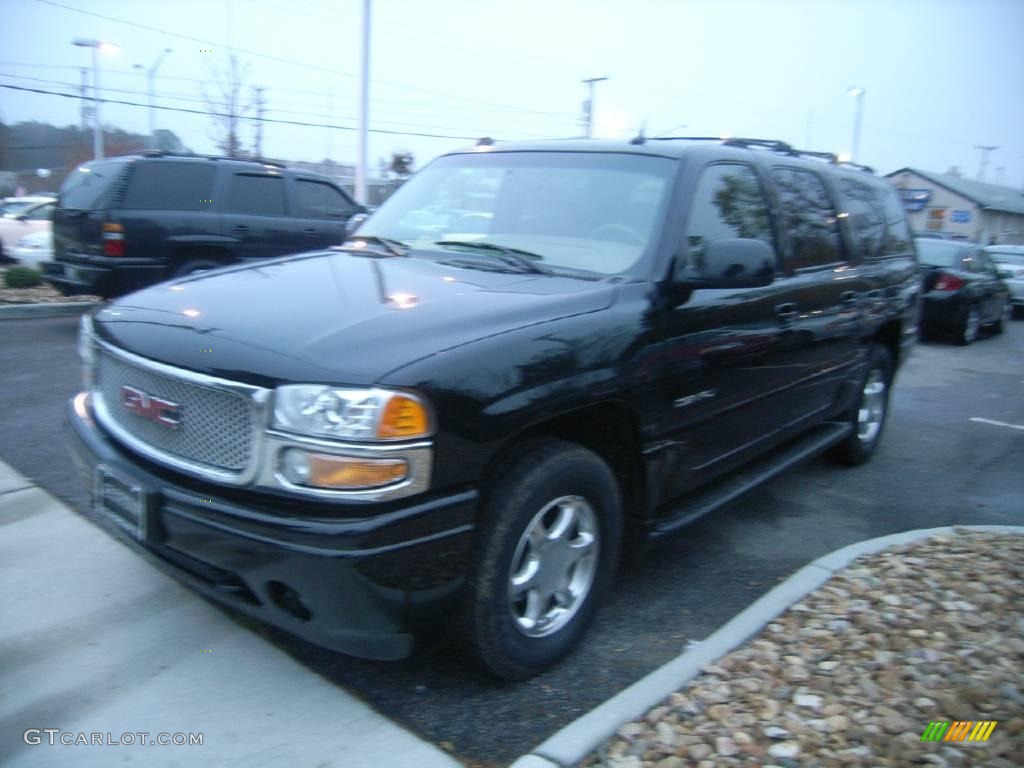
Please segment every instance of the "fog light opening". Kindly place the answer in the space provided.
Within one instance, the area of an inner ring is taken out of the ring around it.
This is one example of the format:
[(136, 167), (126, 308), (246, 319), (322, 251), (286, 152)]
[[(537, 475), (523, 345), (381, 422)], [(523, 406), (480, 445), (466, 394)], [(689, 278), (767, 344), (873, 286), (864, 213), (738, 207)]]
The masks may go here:
[(302, 621), (308, 621), (312, 619), (312, 614), (308, 607), (303, 603), (300, 596), (294, 589), (279, 581), (269, 581), (267, 585), (267, 592), (271, 600), (276, 606), (290, 615)]

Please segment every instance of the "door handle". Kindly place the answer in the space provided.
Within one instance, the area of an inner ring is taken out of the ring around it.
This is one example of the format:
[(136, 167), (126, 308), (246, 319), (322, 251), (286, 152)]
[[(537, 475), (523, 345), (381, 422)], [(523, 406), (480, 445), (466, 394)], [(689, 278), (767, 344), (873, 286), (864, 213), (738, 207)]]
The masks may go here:
[(317, 234), (318, 230), (314, 228), (307, 228), (302, 230), (303, 234), (311, 236)]
[(233, 229), (233, 231), (242, 234), (247, 233), (249, 228), (245, 225), (236, 225)]
[(852, 307), (857, 305), (859, 296), (857, 292), (853, 291), (846, 291), (840, 295), (840, 303), (845, 306)]
[(775, 313), (779, 320), (785, 323), (792, 322), (798, 318), (799, 312), (796, 303), (788, 302), (775, 306)]

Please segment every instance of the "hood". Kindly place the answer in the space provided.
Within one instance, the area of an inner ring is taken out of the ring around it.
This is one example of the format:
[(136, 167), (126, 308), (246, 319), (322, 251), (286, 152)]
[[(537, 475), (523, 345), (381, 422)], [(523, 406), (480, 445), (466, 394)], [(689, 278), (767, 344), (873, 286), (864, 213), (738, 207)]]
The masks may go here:
[(100, 338), (147, 358), (211, 375), (262, 386), (299, 382), (369, 385), (396, 368), (464, 344), (531, 325), (603, 309), (609, 305), (615, 288), (607, 283), (554, 276), (499, 272), (452, 266), (421, 258), (363, 256), (334, 251), (293, 256), (283, 259), (214, 271), (148, 288), (108, 304), (94, 315), (94, 326)]

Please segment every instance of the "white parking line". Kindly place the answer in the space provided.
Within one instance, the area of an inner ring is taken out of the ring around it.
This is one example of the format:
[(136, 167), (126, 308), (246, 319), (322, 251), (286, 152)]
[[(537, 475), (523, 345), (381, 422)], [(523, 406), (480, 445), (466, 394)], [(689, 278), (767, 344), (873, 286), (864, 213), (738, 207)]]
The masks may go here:
[(971, 417), (969, 420), (973, 422), (982, 423), (1010, 428), (1024, 431), (1024, 425), (1020, 425), (978, 417)]

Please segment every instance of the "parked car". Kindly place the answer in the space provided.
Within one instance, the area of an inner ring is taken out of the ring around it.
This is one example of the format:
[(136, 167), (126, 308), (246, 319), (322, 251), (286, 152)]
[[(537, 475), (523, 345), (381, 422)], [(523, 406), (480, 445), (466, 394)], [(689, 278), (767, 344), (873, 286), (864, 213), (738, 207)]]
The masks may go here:
[(268, 258), (340, 244), (344, 239), (347, 220), (363, 209), (329, 178), (273, 163), (150, 151), (140, 156), (125, 156), (82, 164), (69, 176), (62, 187), (55, 216), (54, 235), (55, 260), (44, 265), (45, 279), (67, 295), (86, 293), (110, 298), (170, 278), (224, 266), (239, 261)]
[(923, 304), (922, 331), (940, 330), (951, 331), (960, 345), (967, 345), (976, 340), (982, 327), (988, 327), (995, 333), (1001, 333), (1010, 307), (1008, 289), (989, 255), (978, 244), (928, 239), (916, 239), (916, 246), (922, 268), (924, 299)]
[(53, 259), (52, 231), (42, 230), (23, 237), (18, 240), (12, 253), (15, 262), (22, 265), (40, 269), (42, 263)]
[(569, 141), (479, 146), (440, 157), (408, 181), (342, 247), (177, 279), (112, 302), (83, 319), (80, 346), (88, 387), (67, 405), (67, 430), (76, 461), (100, 511), (134, 544), (203, 593), (327, 648), (370, 659), (408, 656), (423, 622), (451, 616), (476, 660), (499, 677), (523, 679), (556, 663), (578, 643), (606, 591), (625, 543), (664, 538), (823, 450), (845, 464), (861, 464), (876, 452), (883, 432), (894, 376), (917, 337), (920, 285), (914, 247), (901, 203), (888, 183), (869, 172), (811, 158), (777, 141), (637, 139), (632, 142)]
[(0, 262), (11, 262), (14, 258), (13, 253), (18, 241), (24, 236), (40, 232), (51, 232), (55, 203), (51, 198), (43, 198), (23, 206), (10, 213), (0, 217)]
[(1024, 315), (1024, 245), (991, 245), (984, 249), (1001, 273), (1009, 292), (1010, 302), (1015, 315)]

